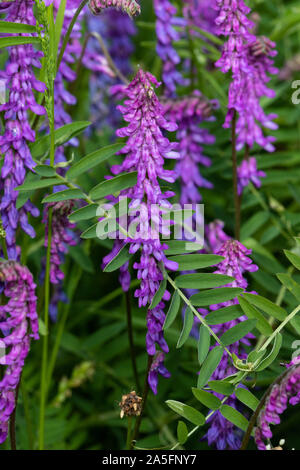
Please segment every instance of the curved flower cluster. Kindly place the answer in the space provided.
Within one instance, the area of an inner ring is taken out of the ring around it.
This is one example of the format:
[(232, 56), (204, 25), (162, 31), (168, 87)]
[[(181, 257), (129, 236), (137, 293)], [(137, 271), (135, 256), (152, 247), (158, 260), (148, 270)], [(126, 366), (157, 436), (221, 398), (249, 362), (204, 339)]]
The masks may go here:
[(148, 380), (149, 380), (149, 384), (151, 388), (155, 394), (157, 393), (158, 379), (158, 375), (161, 375), (166, 378), (169, 378), (171, 375), (164, 365), (165, 354), (162, 352), (158, 352), (155, 356), (153, 360), (150, 368)]
[[(243, 273), (257, 271), (258, 268), (249, 257), (251, 250), (246, 249), (241, 243), (235, 240), (227, 239), (216, 251), (217, 254), (226, 258), (218, 265), (218, 269), (214, 272), (217, 274), (223, 274), (234, 277), (235, 281), (230, 284), (230, 287), (241, 287), (246, 289), (247, 283)], [(209, 420), (210, 424), (210, 428), (206, 436), (210, 445), (215, 444), (218, 450), (232, 449), (235, 450), (239, 448), (241, 435), (235, 426), (224, 418), (219, 411), (216, 411)], [(236, 370), (232, 367), (228, 357), (228, 353), (225, 351), (218, 369), (213, 373), (212, 380), (221, 380), (230, 375)], [(230, 345), (228, 348), (230, 352), (235, 354), (241, 358), (246, 358), (247, 355), (243, 349), (244, 346), (250, 346), (250, 339), (254, 337), (249, 333), (239, 341)], [(217, 325), (212, 327), (215, 333), (220, 337), (227, 331), (242, 321), (246, 320), (245, 315), (224, 324)], [(220, 308), (238, 304), (238, 299), (233, 300), (216, 305), (210, 305), (211, 310), (217, 310)], [(237, 403), (236, 399), (233, 395), (230, 399), (230, 406), (237, 408)], [(219, 225), (219, 235), (224, 239), (224, 233)], [(223, 397), (217, 394), (222, 399)]]
[[(150, 305), (158, 289), (163, 276), (160, 264), (164, 264), (164, 268), (173, 270), (177, 268), (177, 264), (167, 259), (164, 252), (168, 247), (160, 242), (160, 234), (163, 229), (160, 212), (155, 212), (155, 204), (169, 209), (168, 198), (174, 194), (169, 191), (163, 193), (158, 182), (158, 178), (170, 182), (175, 181), (175, 173), (164, 169), (165, 158), (177, 158), (176, 145), (163, 136), (162, 130), (173, 131), (177, 129), (176, 124), (170, 123), (163, 117), (163, 107), (159, 102), (154, 90), (158, 83), (154, 76), (149, 73), (139, 70), (135, 78), (124, 91), (128, 99), (119, 108), (128, 126), (117, 131), (118, 137), (128, 137), (127, 143), (120, 152), (125, 158), (121, 165), (112, 166), (112, 173), (116, 175), (122, 172), (137, 172), (137, 182), (135, 186), (123, 192), (131, 201), (129, 206), (133, 210), (139, 212), (139, 220), (137, 228), (134, 234), (130, 234), (123, 242), (129, 244), (129, 253), (135, 253), (141, 248), (140, 260), (133, 265), (138, 272), (137, 276), (141, 281), (140, 287), (136, 290), (135, 295), (138, 299), (140, 307)], [(146, 340), (148, 354), (154, 356), (157, 344), (164, 352), (168, 352), (168, 347), (163, 337), (164, 310), (164, 304), (162, 300), (153, 310), (148, 309), (147, 320), (148, 330)], [(163, 301), (169, 299), (169, 293), (165, 292)]]
[(241, 164), (238, 168), (238, 194), (241, 195), (244, 188), (248, 186), (252, 182), (257, 188), (261, 188), (261, 178), (267, 177), (265, 171), (258, 170), (257, 166), (257, 162), (255, 157), (250, 157), (247, 159), (243, 160)]
[(76, 245), (76, 241), (71, 230), (75, 225), (69, 222), (68, 217), (71, 214), (73, 206), (73, 201), (61, 201), (59, 202), (46, 204), (43, 216), (43, 222), (46, 226), (45, 237), (45, 246), (48, 247), (48, 216), (49, 208), (52, 208), (52, 227), (51, 250), (50, 282), (54, 284), (58, 284), (63, 280), (64, 276), (63, 272), (60, 270), (60, 266), (63, 262), (64, 258), (64, 254), (68, 252), (68, 246)]
[(200, 92), (196, 91), (189, 96), (173, 100), (168, 100), (164, 103), (165, 111), (165, 116), (172, 121), (178, 123), (177, 139), (179, 143), (178, 151), (181, 156), (175, 169), (177, 177), (181, 179), (181, 204), (197, 203), (201, 201), (200, 187), (212, 188), (212, 184), (203, 177), (199, 169), (199, 164), (207, 167), (211, 165), (211, 160), (203, 154), (203, 145), (209, 145), (215, 143), (215, 137), (210, 134), (207, 129), (199, 127), (202, 122), (212, 120), (212, 112), (218, 105), (216, 101), (209, 101), (202, 96)]
[(140, 14), (141, 10), (140, 6), (137, 1), (133, 0), (89, 0), (89, 7), (92, 13), (95, 15), (101, 14), (103, 10), (112, 7), (119, 9), (131, 16), (138, 14)]
[(294, 406), (300, 403), (300, 363), (299, 358), (297, 360), (293, 360), (288, 369), (272, 387), (267, 397), (263, 408), (260, 412), (257, 421), (257, 426), (255, 430), (255, 441), (259, 450), (266, 450), (266, 445), (264, 441), (272, 438), (272, 432), (270, 428), (271, 424), (275, 425), (280, 423), (280, 416), (287, 408), (289, 403)]
[[(245, 145), (252, 148), (255, 143), (269, 152), (274, 151), (273, 143), (276, 139), (271, 136), (265, 136), (262, 128), (275, 130), (278, 126), (273, 121), (277, 116), (273, 114), (266, 115), (260, 103), (262, 97), (274, 98), (275, 94), (267, 85), (270, 79), (269, 74), (275, 74), (279, 71), (273, 65), (273, 58), (277, 53), (274, 49), (276, 44), (264, 37), (257, 38), (253, 32), (254, 24), (247, 16), (252, 10), (246, 6), (243, 0), (216, 0), (216, 8), (219, 14), (216, 20), (217, 28), (217, 34), (229, 37), (223, 48), (221, 57), (216, 64), (225, 74), (232, 69), (232, 81), (230, 85), (228, 109), (224, 127), (230, 127), (235, 113), (239, 113), (236, 125), (237, 143), (237, 150), (242, 149)], [(259, 177), (258, 172), (255, 177)]]
[[(37, 115), (45, 114), (44, 108), (37, 103), (34, 95), (35, 91), (43, 93), (46, 86), (35, 78), (34, 67), (40, 68), (41, 52), (36, 52), (31, 45), (22, 45), (9, 48), (9, 58), (5, 72), (1, 75), (6, 81), (6, 85), (9, 90), (9, 97), (7, 102), (0, 106), (0, 111), (4, 113), (5, 129), (4, 133), (0, 138), (0, 145), (1, 153), (5, 156), (1, 172), (0, 184), (2, 193), (0, 207), (2, 220), (5, 231), (9, 258), (17, 260), (18, 252), (16, 246), (16, 231), (19, 225), (32, 239), (35, 235), (33, 227), (28, 223), (28, 213), (37, 218), (39, 212), (29, 200), (18, 211), (15, 204), (19, 193), (14, 189), (25, 181), (26, 169), (32, 170), (35, 165), (27, 143), (35, 141), (35, 134), (30, 125), (28, 117), (28, 110)], [(17, 22), (35, 24), (35, 20), (32, 11), (34, 2), (30, 0), (25, 1), (15, 0), (8, 9), (6, 21), (17, 23)]]
[(178, 18), (175, 18), (176, 8), (167, 0), (154, 0), (154, 8), (157, 19), (156, 22), (157, 47), (156, 48), (157, 53), (161, 59), (163, 64), (162, 77), (165, 88), (165, 94), (168, 96), (174, 96), (175, 94), (177, 85), (185, 85), (186, 81), (182, 76), (180, 72), (176, 70), (176, 66), (180, 63), (180, 57), (173, 46), (173, 42), (180, 39), (179, 33), (174, 29), (174, 25), (182, 24)]
[(0, 262), (0, 281), (2, 290), (8, 301), (5, 305), (0, 305), (0, 329), (3, 336), (0, 341), (1, 349), (5, 349), (5, 355), (0, 358), (0, 364), (5, 366), (4, 375), (0, 382), (0, 444), (4, 442), (7, 436), (9, 419), (15, 408), (15, 392), (19, 383), (25, 359), (29, 351), (30, 345), (30, 338), (39, 339), (38, 331), (39, 327), (36, 306), (35, 284), (32, 276), (28, 269), (14, 261)]

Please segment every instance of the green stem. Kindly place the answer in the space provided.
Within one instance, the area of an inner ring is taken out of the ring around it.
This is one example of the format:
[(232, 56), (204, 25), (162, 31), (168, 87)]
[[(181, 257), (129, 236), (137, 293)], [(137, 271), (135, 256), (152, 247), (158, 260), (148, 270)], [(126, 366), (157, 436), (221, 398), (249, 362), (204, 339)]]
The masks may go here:
[(237, 114), (235, 110), (232, 122), (232, 157), (233, 179), (233, 191), (234, 195), (235, 215), (235, 239), (238, 240), (240, 239), (240, 235), (241, 213), (241, 199), (238, 193), (238, 184), (237, 165), (237, 161), (236, 138), (236, 128)]
[(293, 310), (286, 318), (277, 328), (261, 347), (260, 351), (262, 351), (266, 349), (268, 345), (272, 342), (275, 337), (293, 318), (300, 310), (300, 305), (298, 305), (298, 307)]
[(131, 440), (132, 424), (132, 417), (128, 417), (128, 424), (127, 431), (126, 448), (128, 450), (130, 450), (131, 446)]
[(176, 285), (172, 278), (168, 275), (167, 276), (167, 280), (178, 293), (185, 303), (191, 310), (194, 314), (200, 321), (209, 331), (211, 335), (220, 346), (222, 346), (229, 356), (230, 357), (232, 358), (232, 354), (229, 350), (221, 341), (211, 328), (209, 326), (204, 319), (197, 310), (191, 303), (190, 301), (184, 294)]

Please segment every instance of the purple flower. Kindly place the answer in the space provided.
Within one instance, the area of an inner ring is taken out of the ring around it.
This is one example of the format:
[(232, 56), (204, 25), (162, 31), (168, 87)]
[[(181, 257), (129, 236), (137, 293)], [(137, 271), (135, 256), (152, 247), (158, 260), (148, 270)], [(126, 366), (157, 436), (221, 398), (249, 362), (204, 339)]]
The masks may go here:
[(274, 137), (264, 135), (261, 127), (276, 130), (278, 126), (272, 121), (278, 116), (274, 114), (266, 115), (260, 103), (260, 99), (265, 96), (271, 98), (275, 96), (274, 91), (268, 88), (267, 84), (270, 79), (268, 75), (277, 73), (277, 69), (273, 65), (273, 58), (277, 52), (273, 50), (276, 44), (265, 38), (257, 38), (252, 32), (254, 25), (247, 17), (251, 10), (245, 4), (243, 0), (216, 0), (218, 15), (216, 21), (218, 34), (229, 37), (223, 48), (221, 57), (216, 64), (225, 74), (232, 69), (232, 80), (229, 91), (228, 113), (223, 127), (230, 127), (235, 111), (239, 114), (236, 127), (237, 139), (237, 149), (241, 150), (245, 144), (251, 148), (256, 143), (269, 152), (274, 150)]
[(175, 94), (177, 85), (185, 85), (187, 84), (186, 80), (182, 77), (181, 73), (177, 71), (176, 67), (180, 62), (180, 57), (173, 46), (173, 42), (179, 40), (180, 36), (174, 28), (174, 25), (178, 24), (178, 20), (175, 16), (177, 9), (167, 0), (154, 0), (154, 8), (157, 19), (156, 22), (157, 45), (156, 50), (163, 63), (162, 78), (166, 88), (165, 92), (167, 96), (172, 96)]
[(202, 122), (212, 120), (212, 112), (218, 105), (216, 101), (210, 101), (203, 97), (200, 92), (195, 91), (190, 96), (173, 99), (169, 99), (165, 101), (165, 116), (172, 121), (178, 123), (177, 139), (179, 142), (178, 152), (181, 155), (175, 170), (181, 181), (181, 204), (191, 204), (200, 202), (202, 198), (198, 188), (212, 188), (212, 184), (203, 177), (199, 169), (199, 164), (206, 167), (211, 165), (210, 159), (204, 155), (203, 149), (203, 145), (209, 145), (215, 142), (214, 136), (210, 135), (207, 129), (199, 127)]
[(266, 173), (263, 171), (257, 169), (257, 162), (255, 157), (251, 157), (248, 159), (244, 159), (241, 164), (238, 168), (238, 194), (241, 195), (244, 188), (248, 186), (251, 181), (257, 188), (261, 188), (261, 183), (260, 178), (266, 177)]
[(272, 432), (270, 426), (271, 424), (275, 425), (280, 423), (280, 416), (287, 408), (289, 403), (294, 406), (300, 403), (300, 365), (298, 361), (295, 361), (281, 377), (272, 387), (267, 397), (263, 408), (260, 412), (257, 421), (257, 426), (255, 430), (255, 441), (259, 450), (266, 450), (266, 445), (264, 441), (272, 438)]
[[(30, 125), (28, 117), (28, 110), (37, 116), (45, 113), (44, 108), (35, 101), (34, 91), (43, 93), (46, 86), (35, 78), (34, 67), (40, 68), (41, 52), (36, 52), (31, 45), (22, 45), (9, 48), (9, 59), (5, 71), (2, 75), (9, 90), (9, 97), (7, 102), (0, 106), (0, 111), (4, 112), (5, 129), (4, 133), (0, 138), (0, 145), (1, 153), (5, 156), (1, 172), (0, 185), (3, 193), (0, 206), (3, 225), (6, 233), (6, 240), (8, 248), (8, 254), (11, 259), (16, 259), (18, 255), (16, 244), (16, 231), (19, 226), (32, 238), (36, 235), (33, 228), (28, 221), (28, 213), (37, 218), (39, 212), (28, 199), (18, 211), (15, 204), (19, 193), (14, 189), (25, 181), (26, 170), (32, 170), (35, 165), (27, 143), (35, 141), (35, 134)], [(32, 8), (34, 1), (26, 1), (16, 0), (8, 10), (6, 21), (17, 23), (17, 22), (35, 24)]]
[[(216, 28), (215, 20), (216, 18), (215, 4), (215, 0), (185, 0), (184, 3), (183, 12), (184, 16), (187, 20), (188, 24), (191, 28), (194, 26), (212, 33), (215, 34)], [(201, 35), (195, 30), (193, 30), (193, 34)]]
[(159, 374), (168, 379), (171, 375), (169, 371), (165, 368), (164, 362), (165, 356), (163, 352), (159, 352), (154, 356), (150, 369), (148, 377), (148, 383), (154, 394), (157, 394), (158, 378)]
[(141, 12), (140, 6), (137, 1), (133, 0), (89, 0), (89, 7), (92, 13), (95, 15), (102, 13), (102, 11), (108, 8), (113, 7), (121, 10), (129, 15), (133, 16)]
[(69, 222), (68, 217), (72, 211), (73, 205), (73, 201), (63, 201), (59, 202), (46, 204), (43, 216), (43, 222), (46, 226), (45, 237), (45, 246), (48, 247), (48, 216), (49, 208), (52, 207), (52, 227), (51, 250), (50, 282), (54, 284), (58, 284), (63, 280), (64, 276), (63, 272), (59, 269), (64, 260), (64, 255), (68, 250), (68, 246), (76, 245), (76, 240), (71, 229), (75, 227), (75, 225)]
[(216, 221), (212, 222), (206, 226), (207, 250), (208, 252), (217, 253), (220, 248), (224, 243), (230, 239), (230, 237), (225, 233), (223, 229), (224, 227), (224, 222), (223, 222), (219, 220), (214, 220)]
[(0, 279), (4, 286), (4, 295), (8, 300), (6, 304), (0, 306), (0, 329), (3, 336), (1, 339), (0, 344), (4, 346), (7, 351), (3, 357), (0, 357), (0, 364), (5, 366), (4, 374), (0, 384), (0, 444), (6, 440), (8, 429), (8, 423), (11, 415), (15, 407), (15, 392), (19, 383), (25, 359), (29, 351), (30, 345), (30, 338), (39, 339), (38, 331), (39, 330), (35, 290), (36, 286), (32, 276), (28, 269), (14, 261), (0, 262)]
[[(155, 204), (167, 209), (172, 206), (167, 199), (174, 194), (169, 191), (163, 193), (158, 182), (158, 178), (170, 182), (175, 181), (175, 173), (164, 169), (165, 158), (177, 158), (176, 143), (171, 143), (163, 134), (163, 130), (173, 131), (177, 129), (176, 124), (168, 122), (163, 115), (163, 107), (158, 100), (154, 88), (158, 86), (158, 82), (153, 75), (140, 69), (134, 79), (124, 91), (128, 99), (119, 108), (125, 120), (129, 123), (127, 127), (117, 131), (118, 137), (128, 137), (127, 143), (119, 153), (125, 155), (124, 163), (112, 167), (112, 173), (116, 175), (122, 172), (137, 172), (137, 182), (135, 186), (122, 192), (122, 196), (127, 196), (130, 200), (129, 208), (133, 211), (137, 210), (139, 214), (139, 220), (135, 232), (130, 234), (121, 244), (129, 244), (129, 252), (133, 254), (141, 249), (140, 260), (134, 263), (134, 268), (138, 271), (137, 276), (141, 281), (140, 286), (135, 292), (140, 307), (150, 306), (163, 278), (161, 263), (166, 269), (177, 270), (177, 264), (167, 259), (164, 253), (168, 246), (160, 242), (160, 234), (164, 227), (160, 211), (155, 212)], [(163, 300), (169, 300), (170, 294), (166, 291), (162, 301), (152, 310), (148, 309), (147, 320), (147, 331), (146, 343), (148, 354), (154, 356), (157, 345), (165, 352), (169, 351), (163, 336), (163, 325), (165, 317)], [(120, 240), (117, 240), (113, 251), (120, 249)], [(105, 261), (109, 261), (111, 254)], [(133, 222), (136, 217), (132, 216)]]

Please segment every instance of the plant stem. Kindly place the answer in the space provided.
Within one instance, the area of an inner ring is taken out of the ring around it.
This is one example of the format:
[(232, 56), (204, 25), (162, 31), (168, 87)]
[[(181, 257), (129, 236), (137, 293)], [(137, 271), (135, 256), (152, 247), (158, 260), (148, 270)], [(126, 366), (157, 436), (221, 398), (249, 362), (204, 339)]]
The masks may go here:
[(131, 439), (132, 423), (132, 416), (128, 417), (128, 424), (127, 431), (126, 448), (128, 450), (130, 450), (131, 446)]
[(128, 336), (129, 342), (131, 359), (133, 372), (135, 380), (135, 384), (139, 392), (141, 390), (137, 368), (135, 352), (134, 341), (133, 336), (132, 315), (131, 303), (130, 294), (130, 290), (128, 290), (125, 294), (126, 303), (127, 325)]
[(20, 383), (20, 381), (16, 389), (15, 396), (15, 406), (10, 418), (9, 426), (10, 440), (11, 446), (11, 450), (15, 450), (17, 449), (16, 444), (16, 412), (18, 400), (19, 391)]
[(133, 434), (131, 443), (130, 445), (130, 449), (133, 449), (136, 441), (138, 438), (143, 415), (146, 406), (148, 394), (150, 389), (148, 381), (148, 377), (151, 366), (152, 364), (153, 358), (154, 357), (149, 355), (148, 357), (148, 361), (146, 373), (142, 398), (141, 411), (140, 415), (137, 418)]
[(240, 239), (240, 235), (241, 213), (240, 215), (241, 207), (241, 199), (238, 193), (238, 184), (237, 165), (237, 161), (236, 138), (236, 128), (237, 114), (234, 109), (234, 113), (232, 121), (232, 157), (233, 179), (233, 191), (234, 195), (235, 215), (235, 239), (238, 240)]

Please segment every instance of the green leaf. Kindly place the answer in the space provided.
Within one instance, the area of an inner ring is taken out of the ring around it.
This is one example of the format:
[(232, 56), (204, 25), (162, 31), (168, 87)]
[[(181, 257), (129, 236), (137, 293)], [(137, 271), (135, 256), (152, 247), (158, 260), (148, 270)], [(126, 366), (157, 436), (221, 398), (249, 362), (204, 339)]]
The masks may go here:
[(233, 299), (243, 292), (243, 288), (231, 288), (227, 287), (225, 288), (220, 288), (204, 291), (200, 292), (202, 293), (194, 294), (190, 299), (192, 305), (197, 306), (205, 306), (222, 303)]
[(82, 158), (77, 162), (71, 166), (66, 175), (66, 177), (70, 180), (84, 173), (85, 173), (114, 155), (120, 150), (124, 147), (124, 142), (120, 143), (116, 143), (106, 147), (100, 149), (93, 152)]
[(213, 380), (215, 381), (210, 381), (209, 380), (208, 385), (210, 388), (212, 390), (223, 395), (228, 396), (232, 395), (234, 391), (234, 385), (224, 380)]
[(59, 6), (56, 16), (55, 21), (54, 48), (54, 57), (57, 57), (59, 45), (61, 38), (62, 29), (64, 21), (66, 5), (67, 0), (61, 0)]
[(258, 371), (261, 371), (265, 369), (274, 362), (280, 351), (282, 344), (282, 336), (279, 332), (275, 337), (275, 338), (272, 349), (269, 355), (264, 359), (262, 361), (259, 366), (254, 370)]
[(168, 249), (166, 252), (167, 255), (178, 255), (186, 253), (190, 253), (192, 252), (201, 250), (203, 247), (201, 244), (193, 242), (189, 242), (180, 240), (169, 240), (167, 241)]
[(83, 232), (80, 236), (80, 238), (85, 239), (90, 239), (97, 238), (97, 231), (98, 223), (96, 223), (94, 224)]
[(260, 228), (267, 222), (270, 216), (270, 213), (265, 211), (261, 211), (256, 213), (251, 217), (247, 221), (242, 227), (241, 232), (241, 240), (245, 240), (245, 239), (250, 237), (251, 236)]
[(57, 202), (61, 201), (70, 200), (85, 199), (85, 196), (83, 192), (79, 189), (64, 189), (64, 190), (57, 192), (54, 193), (46, 197), (41, 201), (44, 203), (53, 202)]
[[(55, 130), (55, 146), (59, 146), (64, 144), (87, 128), (91, 123), (86, 121), (80, 121), (67, 124)], [(34, 159), (38, 159), (42, 157), (46, 158), (49, 153), (50, 149), (50, 135), (45, 135), (30, 145), (31, 154)]]
[(248, 422), (246, 418), (239, 412), (235, 409), (231, 407), (228, 405), (223, 405), (220, 409), (220, 411), (223, 416), (223, 417), (236, 426), (244, 431), (246, 431), (248, 427)]
[(198, 360), (200, 365), (202, 365), (207, 356), (207, 355), (209, 351), (211, 339), (210, 341), (210, 333), (208, 329), (203, 325), (201, 325), (199, 331), (199, 338), (197, 346), (198, 354)]
[(188, 437), (188, 430), (186, 425), (185, 422), (181, 421), (179, 421), (177, 427), (177, 435), (179, 443), (182, 445), (187, 441)]
[(181, 348), (187, 340), (190, 334), (194, 321), (194, 316), (192, 310), (188, 307), (187, 307), (185, 312), (184, 319), (184, 325), (177, 343), (176, 348)]
[(37, 165), (36, 167), (35, 165), (34, 171), (39, 175), (43, 177), (51, 177), (56, 176), (56, 169), (48, 165)]
[(202, 413), (192, 407), (177, 401), (173, 400), (167, 400), (166, 403), (172, 410), (192, 423), (197, 426), (201, 426), (205, 424), (205, 418)]
[(88, 205), (83, 207), (71, 213), (68, 217), (69, 219), (72, 223), (84, 220), (89, 220), (95, 217), (96, 217), (97, 210), (99, 206), (96, 204), (90, 204)]
[(196, 399), (202, 403), (204, 405), (210, 409), (215, 410), (219, 409), (222, 404), (221, 405), (221, 400), (211, 393), (210, 393), (196, 388), (192, 388), (192, 391)]
[(265, 336), (269, 336), (271, 335), (273, 331), (271, 326), (260, 312), (252, 305), (248, 302), (241, 296), (238, 297), (238, 298), (240, 306), (242, 307), (243, 311), (248, 318), (251, 319), (256, 319), (257, 321), (256, 327), (260, 332), (262, 334)]
[(242, 295), (250, 304), (254, 305), (259, 308), (266, 313), (282, 322), (286, 317), (286, 313), (285, 310), (281, 307), (278, 306), (269, 300), (259, 295), (246, 293)]
[(25, 33), (32, 34), (36, 33), (36, 28), (34, 25), (26, 24), (15, 22), (9, 22), (1, 20), (0, 23), (0, 33), (3, 34), (18, 34)]
[(14, 36), (9, 36), (11, 37), (6, 37), (0, 38), (0, 49), (3, 48), (7, 47), (16, 46), (27, 44), (39, 44), (40, 42), (39, 38), (37, 37)]
[(228, 346), (238, 341), (249, 333), (256, 325), (257, 321), (256, 319), (252, 319), (250, 320), (246, 320), (242, 322), (239, 323), (228, 330), (223, 334), (221, 338), (221, 342), (226, 346)]
[(89, 195), (91, 199), (97, 200), (105, 197), (108, 195), (116, 194), (125, 189), (135, 186), (137, 182), (137, 172), (130, 173), (125, 173), (113, 178), (102, 182), (96, 186), (91, 190)]
[(201, 368), (198, 378), (197, 388), (201, 388), (206, 385), (211, 376), (218, 366), (222, 358), (224, 350), (221, 346), (217, 346), (210, 351)]
[(106, 272), (112, 272), (118, 269), (122, 266), (129, 260), (132, 255), (128, 252), (128, 248), (125, 244), (120, 251), (118, 253), (105, 267), (103, 271)]
[(286, 250), (284, 250), (284, 252), (286, 256), (296, 269), (300, 270), (300, 256), (290, 251)]
[(159, 288), (156, 292), (150, 306), (150, 310), (154, 309), (161, 301), (166, 290), (167, 284), (167, 283), (166, 279), (163, 279), (160, 284)]
[(168, 328), (172, 325), (175, 320), (179, 310), (181, 302), (181, 299), (179, 294), (177, 290), (175, 290), (173, 295), (172, 298), (169, 309), (167, 313), (164, 325), (164, 329)]
[(255, 411), (259, 403), (259, 401), (249, 390), (242, 388), (237, 388), (235, 392), (236, 397), (244, 404), (249, 407), (252, 411)]
[(175, 279), (175, 283), (177, 287), (189, 289), (204, 289), (218, 287), (227, 284), (234, 282), (234, 278), (229, 276), (219, 274), (201, 273), (196, 273), (194, 274), (186, 274), (179, 276)]
[(16, 190), (21, 191), (30, 191), (38, 189), (47, 188), (45, 187), (60, 185), (65, 183), (61, 180), (57, 178), (49, 178), (47, 179), (39, 179), (28, 181), (27, 181), (22, 185), (17, 187)]
[(48, 335), (48, 331), (44, 322), (41, 318), (38, 319), (39, 329), (39, 334), (42, 336), (46, 336)]
[(188, 270), (202, 269), (210, 266), (214, 266), (221, 262), (224, 258), (220, 256), (216, 255), (194, 254), (181, 255), (175, 256), (170, 257), (170, 260), (175, 261), (179, 265), (178, 269), (183, 271)]
[(75, 246), (70, 246), (69, 249), (69, 253), (70, 255), (74, 260), (82, 269), (82, 270), (90, 273), (94, 273), (94, 267), (92, 262), (89, 256), (86, 254), (81, 245), (77, 245)]
[(233, 306), (224, 307), (210, 313), (205, 317), (207, 324), (212, 325), (216, 325), (232, 321), (233, 320), (237, 319), (242, 316), (243, 313), (239, 305), (231, 305)]
[(277, 276), (281, 283), (293, 294), (296, 299), (300, 302), (300, 287), (298, 283), (291, 277), (291, 275), (284, 273), (278, 273)]

